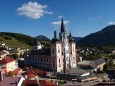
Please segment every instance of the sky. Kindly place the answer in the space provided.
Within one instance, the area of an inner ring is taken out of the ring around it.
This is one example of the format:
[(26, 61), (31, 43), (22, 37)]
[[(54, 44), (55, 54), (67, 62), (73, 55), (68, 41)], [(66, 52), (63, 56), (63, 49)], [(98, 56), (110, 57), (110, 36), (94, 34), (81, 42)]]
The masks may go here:
[(115, 24), (115, 0), (0, 0), (0, 32), (9, 32), (20, 33), (32, 36), (33, 37), (40, 35), (44, 35), (51, 39), (53, 36), (54, 31), (55, 29), (58, 33), (60, 30), (60, 22), (62, 17), (64, 18), (65, 28), (66, 26), (67, 33), (71, 32), (73, 36), (78, 37), (83, 37), (92, 33), (99, 31), (105, 27), (109, 25)]

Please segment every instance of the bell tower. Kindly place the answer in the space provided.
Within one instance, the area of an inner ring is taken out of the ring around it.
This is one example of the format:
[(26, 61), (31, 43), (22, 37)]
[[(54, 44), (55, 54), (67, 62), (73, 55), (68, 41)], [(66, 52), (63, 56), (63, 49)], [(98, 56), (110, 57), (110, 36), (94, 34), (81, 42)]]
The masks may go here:
[(51, 48), (51, 54), (52, 60), (51, 58), (52, 65), (52, 69), (56, 72), (61, 72), (63, 69), (63, 59), (61, 51), (62, 53), (62, 46), (61, 41), (60, 43), (58, 37), (57, 39), (57, 34), (55, 30), (54, 32), (54, 38), (52, 39)]
[(71, 34), (71, 31), (69, 34), (69, 41), (70, 53), (70, 61), (71, 63), (70, 64), (71, 68), (76, 67), (76, 43), (75, 43), (73, 38)]

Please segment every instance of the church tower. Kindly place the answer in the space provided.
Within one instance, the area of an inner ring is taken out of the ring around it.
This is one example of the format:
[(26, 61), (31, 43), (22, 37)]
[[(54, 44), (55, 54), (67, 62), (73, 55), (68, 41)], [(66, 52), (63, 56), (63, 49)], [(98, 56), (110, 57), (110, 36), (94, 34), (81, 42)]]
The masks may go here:
[(63, 63), (64, 69), (63, 67), (63, 72), (66, 73), (69, 71), (70, 65), (70, 61), (69, 48), (69, 42), (66, 30), (64, 24), (63, 19), (62, 17), (61, 26), (61, 31), (59, 35), (60, 35), (60, 41), (62, 44), (62, 51), (63, 59), (64, 65)]
[(35, 51), (41, 49), (42, 49), (42, 45), (41, 44), (38, 40), (38, 38), (36, 38), (36, 44), (37, 45), (33, 46), (33, 50)]
[(59, 34), (59, 39), (57, 38), (57, 34), (55, 30), (54, 33), (54, 38), (52, 40), (50, 51), (51, 51), (50, 54), (51, 52), (51, 56), (52, 60), (51, 58), (51, 63), (53, 71), (58, 72), (69, 73), (70, 68), (76, 67), (76, 45), (72, 36), (70, 32), (69, 37), (69, 39), (64, 25), (63, 17), (62, 19), (61, 22), (61, 30)]
[(71, 31), (69, 34), (69, 41), (70, 53), (70, 63), (71, 61), (70, 66), (71, 68), (76, 67), (76, 43), (75, 43), (73, 38), (71, 34)]
[(59, 39), (57, 37), (56, 31), (54, 31), (54, 38), (52, 39), (51, 48), (51, 57), (52, 57), (51, 61), (52, 65), (52, 69), (56, 72), (62, 72), (63, 68), (63, 59), (61, 51), (62, 53), (62, 45), (60, 41), (59, 43)]

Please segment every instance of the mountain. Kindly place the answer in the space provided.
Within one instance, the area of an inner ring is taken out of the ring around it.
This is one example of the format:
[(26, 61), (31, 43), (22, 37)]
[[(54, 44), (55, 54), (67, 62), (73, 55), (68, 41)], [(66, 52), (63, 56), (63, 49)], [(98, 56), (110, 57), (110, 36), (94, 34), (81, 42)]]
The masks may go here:
[[(38, 37), (37, 35), (37, 38), (40, 42), (41, 40), (44, 41), (50, 41), (50, 39), (43, 35), (39, 35)], [(35, 36), (35, 38), (36, 38), (36, 37)]]
[(106, 27), (100, 31), (93, 33), (85, 37), (78, 41), (79, 44), (87, 45), (96, 46), (115, 46), (115, 25), (111, 25)]
[(76, 42), (80, 41), (83, 37), (73, 37), (75, 42)]

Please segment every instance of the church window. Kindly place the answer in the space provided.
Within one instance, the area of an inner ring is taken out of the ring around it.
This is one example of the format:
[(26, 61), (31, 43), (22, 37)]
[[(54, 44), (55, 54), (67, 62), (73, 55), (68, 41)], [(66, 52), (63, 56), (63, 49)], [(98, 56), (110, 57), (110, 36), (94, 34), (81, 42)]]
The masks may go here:
[(73, 60), (75, 60), (75, 57), (73, 57)]
[(73, 47), (73, 53), (75, 50), (73, 45)]
[(60, 57), (59, 59), (59, 64), (60, 62)]
[(55, 59), (53, 57), (53, 68), (55, 68)]
[(42, 59), (41, 57), (41, 61), (42, 63)]
[(60, 61), (60, 57), (59, 60), (59, 67), (61, 67)]
[(45, 59), (44, 57), (44, 61), (45, 63)]
[(58, 47), (58, 53), (60, 53), (60, 47)]
[(54, 54), (54, 47), (52, 50), (52, 54)]
[(48, 63), (48, 59), (47, 57), (47, 61)]

